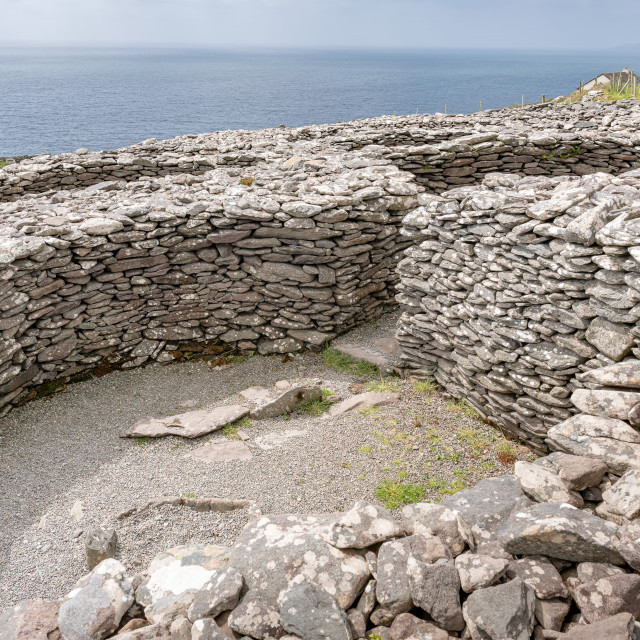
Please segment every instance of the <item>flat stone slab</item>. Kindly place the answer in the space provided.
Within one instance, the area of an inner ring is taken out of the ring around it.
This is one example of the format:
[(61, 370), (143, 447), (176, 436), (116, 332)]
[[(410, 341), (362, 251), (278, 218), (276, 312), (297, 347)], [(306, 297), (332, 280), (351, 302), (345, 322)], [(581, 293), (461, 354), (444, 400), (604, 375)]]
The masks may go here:
[(240, 405), (232, 405), (209, 409), (199, 410), (164, 418), (146, 418), (139, 421), (120, 436), (129, 438), (148, 437), (178, 436), (186, 438), (196, 438), (218, 430), (230, 423), (240, 419), (249, 413), (249, 409)]
[(272, 392), (268, 389), (264, 387), (260, 386), (253, 386), (255, 387), (250, 387), (240, 392), (238, 394), (250, 402), (257, 403), (268, 400), (272, 397)]
[(308, 431), (304, 430), (287, 430), (282, 432), (274, 432), (255, 438), (254, 442), (261, 450), (271, 450), (285, 444), (288, 440), (305, 435)]
[(259, 420), (278, 417), (286, 413), (290, 413), (299, 407), (311, 402), (321, 400), (322, 396), (321, 387), (316, 385), (295, 385), (263, 403), (251, 410), (250, 415), (252, 419)]
[(402, 353), (402, 349), (398, 340), (395, 337), (391, 336), (374, 340), (373, 343), (382, 353), (394, 356), (398, 356)]
[(390, 361), (383, 356), (363, 347), (351, 343), (347, 344), (333, 345), (336, 350), (348, 356), (354, 360), (367, 362), (375, 366), (384, 371), (390, 366)]
[(371, 391), (353, 396), (331, 407), (329, 411), (329, 416), (336, 417), (352, 411), (361, 411), (368, 408), (376, 406), (382, 406), (392, 404), (400, 400), (400, 395), (396, 393), (386, 392)]
[(595, 384), (619, 387), (640, 387), (640, 360), (636, 359), (585, 372), (576, 376), (580, 381)]
[(189, 454), (190, 457), (208, 462), (216, 462), (243, 461), (250, 460), (253, 456), (250, 449), (243, 441), (232, 441), (217, 443), (209, 443), (195, 450)]

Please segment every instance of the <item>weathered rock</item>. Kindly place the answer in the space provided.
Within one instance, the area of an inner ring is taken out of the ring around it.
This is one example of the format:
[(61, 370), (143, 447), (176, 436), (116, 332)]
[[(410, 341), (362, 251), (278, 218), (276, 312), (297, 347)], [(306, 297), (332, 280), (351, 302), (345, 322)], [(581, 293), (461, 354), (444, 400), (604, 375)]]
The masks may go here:
[(640, 576), (633, 574), (622, 574), (602, 578), (596, 581), (582, 584), (574, 591), (574, 598), (584, 618), (589, 622), (596, 622), (623, 612), (631, 613), (634, 618), (640, 617)]
[(561, 630), (563, 622), (567, 615), (571, 607), (570, 600), (560, 598), (542, 599), (536, 598), (535, 607), (535, 617), (539, 624), (545, 629), (557, 631)]
[(188, 438), (196, 438), (218, 430), (229, 424), (246, 416), (250, 412), (247, 408), (240, 405), (232, 405), (209, 409), (198, 410), (161, 419), (147, 418), (141, 420), (122, 434), (122, 437), (136, 438), (149, 437), (178, 436)]
[(568, 593), (560, 574), (551, 562), (543, 556), (537, 556), (535, 555), (511, 561), (508, 566), (506, 572), (506, 577), (512, 579), (516, 577), (520, 578), (533, 589), (537, 598), (545, 600), (558, 597), (568, 597)]
[(576, 375), (581, 382), (590, 383), (607, 386), (622, 387), (640, 388), (640, 360), (628, 360), (623, 362), (592, 370)]
[(60, 607), (58, 618), (58, 626), (64, 640), (102, 640), (115, 632), (122, 618), (134, 601), (133, 587), (123, 564), (114, 559), (106, 559), (90, 573), (79, 580), (74, 589)]
[(504, 584), (477, 590), (470, 595), (463, 608), (464, 617), (473, 640), (529, 640), (533, 630), (534, 622), (535, 597), (533, 592), (521, 579), (517, 578)]
[(191, 640), (228, 640), (229, 636), (223, 632), (213, 619), (208, 618), (206, 619), (200, 619), (195, 622), (192, 627)]
[(632, 615), (625, 613), (621, 613), (589, 625), (580, 625), (572, 627), (568, 632), (566, 638), (572, 640), (633, 640), (634, 619)]
[(597, 459), (558, 453), (555, 459), (555, 464), (558, 470), (558, 474), (568, 488), (577, 491), (582, 491), (590, 487), (594, 487), (599, 484), (607, 470), (607, 466), (601, 461)]
[(427, 564), (411, 553), (407, 563), (407, 570), (413, 603), (428, 613), (436, 625), (448, 631), (461, 631), (464, 627), (464, 623), (460, 601), (460, 581), (455, 566), (450, 561), (440, 560), (433, 564)]
[(610, 418), (595, 417), (582, 414), (573, 417), (551, 428), (547, 435), (547, 441), (551, 447), (579, 456), (584, 456), (600, 460), (606, 464), (610, 471), (621, 474), (632, 468), (640, 468), (640, 434), (624, 422)]
[(4, 640), (63, 640), (58, 627), (58, 615), (61, 603), (41, 600), (30, 600), (21, 602), (3, 612), (0, 616), (0, 637)]
[(618, 536), (617, 549), (626, 562), (636, 571), (640, 571), (640, 523), (636, 522), (632, 522), (621, 526), (618, 530)]
[(496, 532), (512, 512), (524, 509), (532, 503), (524, 494), (515, 478), (508, 476), (483, 479), (473, 488), (463, 490), (439, 503), (460, 515), (463, 521), (469, 526), (476, 544), (487, 542), (496, 541)]
[(229, 617), (228, 624), (231, 629), (242, 636), (249, 636), (253, 638), (279, 638), (285, 633), (280, 621), (279, 605), (272, 595), (268, 595), (258, 589), (251, 589), (242, 599), (238, 606), (234, 609)]
[(227, 567), (223, 569), (216, 570), (208, 580), (197, 593), (187, 612), (188, 619), (192, 621), (207, 617), (215, 618), (223, 612), (234, 608), (238, 603), (243, 585), (242, 575), (233, 567)]
[(330, 526), (326, 539), (330, 544), (339, 549), (363, 549), (401, 535), (401, 530), (395, 523), (390, 513), (381, 507), (363, 501), (359, 501), (337, 521)]
[(418, 503), (405, 506), (402, 510), (402, 525), (407, 535), (419, 534), (427, 536), (437, 536), (449, 547), (454, 557), (463, 552), (469, 539), (469, 528), (455, 512), (441, 504), (425, 503)]
[(582, 507), (584, 503), (582, 497), (577, 492), (569, 490), (558, 475), (538, 465), (529, 462), (517, 461), (515, 464), (514, 473), (523, 491), (530, 497), (538, 502), (549, 502), (566, 503), (578, 507)]
[(285, 630), (290, 632), (305, 640), (352, 640), (351, 630), (347, 616), (335, 598), (318, 585), (310, 582), (304, 582), (295, 585), (282, 592), (278, 599), (281, 623)]
[(640, 470), (630, 470), (625, 473), (617, 482), (603, 493), (603, 499), (608, 509), (614, 513), (618, 514), (630, 520), (634, 519), (640, 516)]
[(626, 421), (629, 417), (629, 413), (634, 407), (640, 403), (640, 393), (619, 390), (601, 389), (576, 389), (571, 396), (571, 400), (576, 407), (584, 413), (591, 415), (617, 419)]
[(167, 624), (180, 615), (185, 615), (197, 594), (207, 583), (217, 571), (226, 567), (229, 559), (229, 552), (223, 547), (212, 545), (191, 545), (171, 549), (156, 556), (149, 566), (149, 577), (136, 589), (136, 599), (145, 609), (145, 615), (152, 623)]
[(602, 318), (596, 318), (591, 323), (586, 333), (586, 339), (600, 351), (610, 358), (617, 362), (621, 360), (628, 354), (629, 354), (634, 343), (633, 337), (630, 333), (627, 326), (619, 323), (611, 322)]
[(164, 626), (154, 624), (135, 630), (120, 634), (120, 633), (116, 636), (117, 640), (181, 640), (179, 637), (175, 636)]
[(623, 560), (616, 548), (617, 541), (616, 527), (607, 522), (571, 506), (552, 503), (538, 504), (519, 512), (513, 513), (500, 528), (499, 537), (508, 552), (520, 555), (540, 555), (567, 560), (573, 562), (609, 562), (613, 564), (623, 564)]
[(85, 539), (85, 550), (87, 561), (87, 565), (90, 570), (94, 568), (104, 560), (115, 557), (117, 541), (117, 535), (114, 529), (105, 527), (96, 527), (87, 532)]
[(329, 410), (329, 416), (336, 417), (352, 411), (361, 411), (368, 408), (378, 406), (384, 406), (398, 402), (400, 399), (400, 394), (389, 392), (369, 391), (351, 397), (333, 406)]
[(272, 399), (267, 401), (252, 410), (250, 414), (251, 418), (257, 420), (278, 417), (286, 413), (290, 413), (305, 404), (321, 400), (322, 396), (322, 391), (320, 386), (316, 385), (310, 386), (300, 385), (296, 385), (291, 388), (286, 390)]
[(449, 640), (449, 634), (445, 631), (428, 622), (424, 621), (409, 613), (403, 613), (396, 617), (390, 627), (389, 632), (391, 640), (407, 640), (411, 638), (427, 638), (430, 640)]
[(243, 576), (246, 585), (252, 590), (263, 589), (262, 598), (275, 609), (278, 594), (290, 585), (292, 581), (304, 579), (316, 583), (337, 599), (345, 611), (351, 606), (367, 582), (370, 574), (367, 562), (357, 551), (338, 549), (326, 542), (330, 529), (339, 518), (341, 514), (330, 516), (264, 515), (246, 528), (240, 535), (230, 557), (230, 565), (238, 569)]
[(505, 558), (496, 558), (489, 556), (470, 553), (464, 553), (456, 558), (455, 565), (459, 575), (462, 590), (466, 593), (493, 585), (504, 575), (509, 564), (509, 560)]
[(351, 634), (352, 637), (357, 639), (366, 637), (367, 620), (361, 611), (357, 609), (350, 609), (347, 613), (347, 617)]

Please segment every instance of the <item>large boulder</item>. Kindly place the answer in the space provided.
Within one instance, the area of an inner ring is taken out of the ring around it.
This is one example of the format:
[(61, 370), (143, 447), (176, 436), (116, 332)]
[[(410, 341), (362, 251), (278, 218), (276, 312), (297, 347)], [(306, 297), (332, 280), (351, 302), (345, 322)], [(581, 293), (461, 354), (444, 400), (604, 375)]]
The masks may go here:
[(538, 504), (510, 516), (499, 530), (499, 537), (508, 552), (519, 555), (541, 555), (576, 562), (608, 562), (619, 565), (625, 563), (616, 547), (618, 543), (615, 526), (586, 512), (567, 505), (552, 503)]
[(136, 592), (136, 599), (144, 607), (147, 619), (153, 623), (168, 624), (180, 615), (185, 615), (200, 590), (204, 587), (217, 571), (227, 566), (229, 555), (227, 548), (214, 545), (188, 545), (171, 549), (156, 556), (149, 566), (148, 572), (149, 576), (141, 583)]
[(324, 516), (304, 515), (265, 515), (248, 525), (240, 535), (235, 546), (231, 551), (229, 563), (241, 573), (249, 590), (260, 590), (262, 599), (275, 609), (279, 593), (294, 581), (305, 579), (321, 586), (338, 601), (345, 611), (351, 607), (370, 577), (369, 566), (362, 554), (352, 549), (338, 549), (327, 541), (335, 524), (340, 520), (342, 514)]
[(583, 413), (595, 416), (613, 418), (626, 421), (629, 417), (629, 413), (634, 407), (640, 403), (640, 393), (620, 390), (604, 389), (576, 389), (571, 396), (571, 400), (576, 407)]
[(477, 590), (472, 593), (464, 604), (463, 611), (464, 617), (473, 640), (530, 640), (534, 625), (535, 596), (532, 590), (519, 577), (504, 584)]
[(523, 493), (516, 479), (511, 476), (502, 476), (494, 478), (488, 478), (481, 481), (473, 488), (463, 490), (439, 503), (459, 515), (470, 528), (475, 544), (495, 541), (497, 532), (504, 521), (513, 512), (524, 509), (532, 504), (531, 500)]
[(538, 502), (547, 502), (566, 503), (581, 508), (585, 503), (579, 493), (569, 490), (559, 476), (548, 469), (530, 462), (518, 461), (515, 464), (514, 474), (525, 494)]
[(231, 610), (236, 606), (239, 600), (243, 585), (242, 575), (233, 567), (227, 567), (223, 569), (216, 570), (208, 580), (197, 593), (187, 612), (188, 618), (192, 621), (207, 617), (215, 618), (224, 611)]
[(547, 442), (551, 448), (556, 449), (579, 456), (584, 456), (600, 460), (605, 463), (610, 471), (619, 475), (630, 469), (640, 469), (640, 434), (625, 422), (616, 419), (597, 417), (581, 414), (572, 417), (549, 429), (547, 436)]
[(58, 616), (58, 626), (64, 640), (102, 640), (114, 633), (124, 615), (134, 602), (133, 585), (126, 573), (125, 565), (114, 559), (107, 559), (78, 581), (74, 590), (70, 592), (60, 608)]
[(418, 503), (405, 506), (401, 512), (403, 528), (408, 535), (419, 534), (427, 536), (437, 536), (448, 546), (454, 557), (463, 552), (472, 535), (469, 528), (459, 515), (452, 510), (441, 504), (425, 503)]

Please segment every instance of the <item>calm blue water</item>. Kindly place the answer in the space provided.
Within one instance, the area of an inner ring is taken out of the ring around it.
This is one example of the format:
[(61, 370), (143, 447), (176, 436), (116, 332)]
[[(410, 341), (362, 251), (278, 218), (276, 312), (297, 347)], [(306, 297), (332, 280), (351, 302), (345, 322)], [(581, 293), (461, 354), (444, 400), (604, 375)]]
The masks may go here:
[(640, 53), (559, 52), (553, 53), (446, 51), (399, 52), (343, 51), (253, 51), (0, 48), (0, 156), (70, 151), (80, 147), (95, 149), (115, 148), (151, 137), (161, 138), (226, 129), (257, 129), (285, 124), (290, 126), (341, 121), (387, 114), (443, 111), (446, 102), (450, 112), (477, 112), (481, 100), (485, 109), (519, 103), (523, 92), (527, 101), (539, 100), (541, 95), (554, 96), (572, 92), (581, 80), (588, 80), (601, 72), (630, 67), (640, 71)]

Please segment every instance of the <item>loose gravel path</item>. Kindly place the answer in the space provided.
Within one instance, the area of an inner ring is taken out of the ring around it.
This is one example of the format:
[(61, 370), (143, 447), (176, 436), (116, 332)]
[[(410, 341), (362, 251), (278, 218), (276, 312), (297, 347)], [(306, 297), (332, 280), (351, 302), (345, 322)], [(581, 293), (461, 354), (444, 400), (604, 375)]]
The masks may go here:
[[(0, 611), (24, 598), (53, 598), (65, 593), (85, 571), (83, 531), (102, 523), (115, 527), (119, 537), (118, 557), (134, 570), (141, 570), (156, 553), (173, 545), (195, 542), (232, 543), (246, 522), (248, 512), (200, 513), (184, 507), (161, 507), (118, 521), (115, 514), (160, 496), (245, 498), (255, 501), (264, 512), (314, 512), (347, 509), (356, 499), (376, 500), (376, 488), (386, 481), (389, 494), (411, 483), (432, 500), (485, 477), (510, 472), (511, 453), (522, 459), (530, 457), (528, 450), (507, 443), (498, 433), (437, 392), (428, 392), (407, 381), (390, 381), (403, 398), (398, 404), (335, 418), (299, 414), (256, 422), (242, 428), (253, 456), (250, 460), (212, 463), (192, 458), (188, 453), (208, 442), (227, 441), (221, 431), (193, 441), (170, 437), (147, 442), (121, 439), (118, 434), (144, 416), (166, 416), (229, 400), (233, 394), (253, 385), (269, 386), (281, 379), (322, 378), (324, 387), (344, 397), (372, 382), (325, 367), (322, 355), (304, 354), (284, 363), (281, 357), (253, 357), (221, 370), (213, 370), (203, 361), (119, 372), (68, 387), (65, 392), (18, 408), (0, 422)], [(340, 341), (369, 347), (376, 338), (391, 335), (397, 317), (394, 313), (342, 337)], [(256, 446), (256, 437), (292, 430), (305, 432), (267, 451)]]

